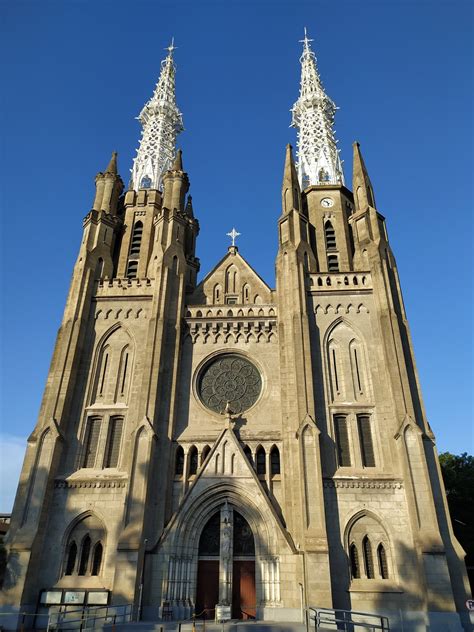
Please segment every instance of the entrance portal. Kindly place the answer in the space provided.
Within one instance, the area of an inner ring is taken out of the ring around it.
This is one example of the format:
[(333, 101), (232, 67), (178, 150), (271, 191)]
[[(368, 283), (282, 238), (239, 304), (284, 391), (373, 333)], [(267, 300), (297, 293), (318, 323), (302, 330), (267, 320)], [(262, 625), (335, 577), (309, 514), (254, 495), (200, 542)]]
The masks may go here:
[(256, 614), (255, 545), (252, 530), (244, 517), (226, 504), (210, 518), (203, 530), (200, 539), (195, 612), (197, 617), (214, 618), (216, 605), (227, 607), (233, 619), (254, 619)]

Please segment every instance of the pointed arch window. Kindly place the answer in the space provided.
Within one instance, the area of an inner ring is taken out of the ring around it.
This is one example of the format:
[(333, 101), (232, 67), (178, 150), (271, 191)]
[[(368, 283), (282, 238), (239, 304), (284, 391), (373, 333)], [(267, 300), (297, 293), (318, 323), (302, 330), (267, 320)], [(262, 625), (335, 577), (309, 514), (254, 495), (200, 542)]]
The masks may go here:
[(180, 477), (182, 477), (184, 472), (184, 451), (182, 447), (178, 446), (175, 457), (175, 476)]
[(76, 565), (77, 551), (77, 545), (75, 541), (72, 541), (69, 546), (67, 555), (67, 559), (65, 571), (65, 575), (71, 575), (74, 571)]
[(324, 225), (324, 230), (327, 250), (336, 250), (336, 238), (335, 231), (331, 222), (331, 221), (327, 220)]
[(189, 476), (193, 476), (196, 475), (198, 468), (198, 452), (196, 447), (194, 446), (193, 445), (189, 451), (188, 456), (189, 467), (188, 465)]
[(87, 534), (83, 541), (82, 545), (81, 554), (78, 572), (78, 575), (85, 575), (88, 569), (89, 560), (91, 547), (91, 538)]
[(204, 463), (204, 462), (208, 455), (210, 451), (210, 447), (211, 446), (207, 445), (202, 449), (201, 458), (201, 464)]
[(270, 460), (271, 474), (272, 477), (280, 475), (281, 471), (280, 466), (280, 455), (279, 450), (277, 446), (273, 446), (271, 450), (270, 456)]
[(373, 561), (371, 544), (368, 536), (365, 536), (362, 542), (363, 554), (365, 570), (366, 577), (369, 579), (373, 579), (375, 575), (374, 574), (374, 568)]
[(91, 575), (96, 576), (100, 574), (101, 564), (102, 562), (103, 548), (102, 544), (99, 540), (94, 547), (93, 552), (92, 564)]
[(388, 579), (389, 577), (387, 559), (386, 552), (384, 547), (382, 543), (380, 543), (377, 549), (377, 556), (379, 568), (379, 574), (382, 579)]
[(266, 455), (265, 450), (264, 448), (260, 446), (257, 450), (256, 457), (256, 462), (257, 474), (263, 476), (266, 474)]
[(351, 574), (354, 579), (360, 578), (360, 567), (358, 551), (354, 542), (350, 546), (349, 551)]

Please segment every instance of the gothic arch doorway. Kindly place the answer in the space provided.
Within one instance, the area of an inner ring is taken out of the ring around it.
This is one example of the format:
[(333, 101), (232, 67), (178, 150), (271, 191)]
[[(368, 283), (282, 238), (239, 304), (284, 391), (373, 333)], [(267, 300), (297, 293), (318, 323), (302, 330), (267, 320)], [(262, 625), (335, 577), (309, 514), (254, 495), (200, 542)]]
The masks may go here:
[(201, 532), (199, 543), (199, 550), (196, 595), (196, 616), (214, 619), (216, 605), (227, 606), (233, 619), (254, 619), (256, 614), (255, 553), (255, 541), (251, 528), (246, 519), (226, 502), (221, 509), (212, 515)]

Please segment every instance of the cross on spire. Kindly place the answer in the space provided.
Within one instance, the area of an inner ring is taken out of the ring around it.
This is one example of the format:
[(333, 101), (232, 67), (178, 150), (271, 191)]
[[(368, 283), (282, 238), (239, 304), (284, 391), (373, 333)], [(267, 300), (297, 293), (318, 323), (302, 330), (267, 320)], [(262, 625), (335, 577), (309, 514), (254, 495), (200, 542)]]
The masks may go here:
[(174, 46), (174, 35), (171, 40), (171, 42), (169, 46), (164, 49), (164, 50), (168, 50), (170, 55), (171, 55), (173, 51), (177, 49), (178, 48)]
[(299, 41), (299, 42), (304, 44), (304, 46), (305, 50), (309, 49), (309, 43), (315, 41), (312, 39), (308, 38), (307, 34), (307, 30), (305, 26), (304, 28), (304, 39), (300, 40)]
[(226, 235), (230, 237), (232, 240), (232, 247), (235, 247), (235, 238), (241, 235), (239, 232), (237, 232), (235, 228), (231, 228), (233, 229), (228, 233)]

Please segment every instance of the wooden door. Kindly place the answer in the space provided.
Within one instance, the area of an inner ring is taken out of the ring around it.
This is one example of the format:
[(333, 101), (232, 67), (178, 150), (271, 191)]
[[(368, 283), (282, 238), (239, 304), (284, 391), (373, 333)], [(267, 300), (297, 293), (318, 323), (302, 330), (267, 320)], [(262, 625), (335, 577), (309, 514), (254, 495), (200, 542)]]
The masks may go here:
[(256, 615), (256, 599), (255, 576), (255, 560), (236, 560), (233, 564), (233, 585), (232, 608), (232, 617), (238, 619), (254, 619)]
[[(213, 619), (214, 615), (215, 606), (218, 602), (219, 596), (219, 560), (198, 560), (197, 586), (196, 603), (196, 615), (200, 618)], [(205, 615), (201, 613), (205, 612)]]

